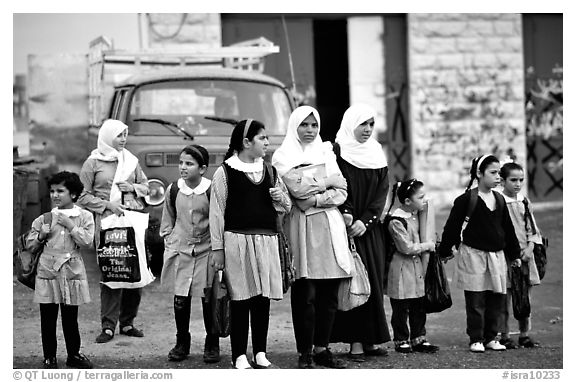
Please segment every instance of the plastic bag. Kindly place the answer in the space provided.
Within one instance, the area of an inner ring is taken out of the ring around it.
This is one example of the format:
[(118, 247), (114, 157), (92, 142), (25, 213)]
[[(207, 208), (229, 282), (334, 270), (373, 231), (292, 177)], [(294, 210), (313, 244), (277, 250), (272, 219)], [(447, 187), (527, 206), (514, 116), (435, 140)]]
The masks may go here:
[(358, 253), (357, 253), (353, 239), (349, 237), (350, 243), (350, 250), (353, 258), (354, 266), (352, 277), (350, 278), (343, 279), (340, 283), (338, 291), (338, 310), (347, 311), (357, 307), (367, 302), (370, 296), (371, 290), (370, 284), (367, 271)]
[(448, 281), (446, 277), (444, 267), (438, 255), (434, 252), (430, 252), (429, 260), (425, 277), (425, 308), (427, 313), (435, 313), (443, 311), (452, 306), (452, 301)]
[(515, 319), (519, 320), (524, 319), (530, 316), (531, 309), (529, 297), (529, 291), (530, 285), (528, 264), (523, 261), (521, 267), (513, 267), (509, 266), (508, 270), (511, 286), (513, 313)]
[(113, 289), (120, 288), (140, 288), (152, 282), (154, 277), (148, 267), (144, 242), (145, 232), (148, 226), (148, 214), (130, 211), (124, 211), (124, 215), (118, 216), (114, 214), (101, 220), (100, 243), (97, 252), (98, 265), (102, 273), (102, 280), (104, 284)]
[(546, 249), (548, 245), (548, 239), (543, 237), (542, 240), (544, 244), (535, 244), (533, 250), (534, 258), (538, 273), (540, 280), (544, 278), (546, 270), (547, 260), (547, 256)]
[(223, 279), (223, 271), (219, 271), (214, 275), (211, 287), (205, 288), (204, 292), (206, 302), (210, 310), (211, 320), (211, 327), (206, 329), (212, 334), (223, 338), (228, 336), (230, 333), (230, 303), (231, 299), (226, 284)]

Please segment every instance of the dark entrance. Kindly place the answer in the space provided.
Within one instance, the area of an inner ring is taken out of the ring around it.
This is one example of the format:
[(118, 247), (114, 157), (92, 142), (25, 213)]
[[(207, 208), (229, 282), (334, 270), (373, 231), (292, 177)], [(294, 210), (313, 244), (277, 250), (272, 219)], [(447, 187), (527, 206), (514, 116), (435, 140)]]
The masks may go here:
[(317, 19), (313, 21), (314, 65), (316, 84), (316, 106), (321, 118), (321, 136), (324, 141), (328, 140), (334, 141), (337, 132), (344, 113), (349, 106), (348, 40), (347, 33), (347, 19), (327, 20)]

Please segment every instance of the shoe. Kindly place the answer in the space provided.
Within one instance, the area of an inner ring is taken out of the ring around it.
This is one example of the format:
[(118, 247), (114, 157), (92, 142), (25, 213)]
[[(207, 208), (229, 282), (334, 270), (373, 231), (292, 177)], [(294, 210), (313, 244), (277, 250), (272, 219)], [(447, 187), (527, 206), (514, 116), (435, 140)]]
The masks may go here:
[(484, 345), (480, 342), (476, 342), (471, 344), (469, 349), (471, 352), (478, 353), (482, 353), (486, 350), (485, 349)]
[(340, 360), (335, 358), (328, 348), (327, 348), (321, 352), (313, 354), (313, 359), (316, 364), (322, 366), (330, 368), (339, 369), (343, 369), (347, 367), (344, 362)]
[(144, 332), (132, 326), (126, 326), (120, 329), (120, 334), (133, 337), (144, 337)]
[(80, 369), (90, 369), (94, 368), (92, 363), (85, 355), (80, 352), (76, 353), (78, 354), (72, 355), (68, 355), (67, 359), (66, 364), (69, 367)]
[(401, 353), (405, 354), (412, 353), (412, 349), (410, 345), (407, 343), (402, 343), (396, 346), (395, 347), (395, 351)]
[(50, 357), (43, 360), (43, 368), (46, 369), (57, 369), (58, 367), (57, 361), (56, 357)]
[(308, 353), (304, 353), (304, 354), (299, 355), (298, 362), (298, 368), (301, 369), (311, 369), (315, 368), (313, 362), (312, 358), (312, 354)]
[(206, 335), (205, 340), (203, 356), (203, 361), (206, 363), (216, 363), (220, 361), (219, 337), (215, 335)]
[(531, 339), (529, 336), (524, 336), (526, 337), (519, 337), (519, 339), (518, 343), (520, 347), (526, 348), (530, 348), (539, 347), (540, 345), (540, 343)]
[(376, 347), (374, 348), (368, 349), (364, 348), (364, 354), (367, 356), (388, 356), (388, 352), (387, 349), (380, 347)]
[[(260, 352), (258, 353), (257, 353), (253, 360), (252, 365), (253, 369), (278, 369), (278, 366), (277, 366), (269, 361), (266, 357), (264, 352)], [(263, 361), (264, 361), (268, 363), (268, 365), (262, 365), (258, 364), (256, 360), (257, 358), (260, 358), (262, 362)], [(262, 354), (262, 356), (258, 357), (258, 354)], [(262, 359), (263, 356), (263, 360)]]
[(429, 353), (436, 353), (439, 349), (439, 347), (431, 344), (428, 342), (423, 342), (414, 346), (413, 345), (412, 350), (416, 352)]
[(501, 338), (499, 342), (507, 348), (505, 349), (517, 349), (518, 347), (518, 345), (510, 338)]
[(114, 331), (111, 329), (103, 329), (101, 333), (96, 337), (95, 342), (98, 343), (104, 343), (108, 342), (112, 340), (114, 336)]
[(184, 334), (177, 334), (177, 340), (176, 344), (169, 352), (168, 357), (169, 361), (179, 362), (187, 358), (188, 354), (189, 356), (191, 338), (189, 332)]
[(365, 354), (363, 353), (349, 353), (351, 352), (347, 353), (347, 356), (351, 361), (361, 363), (366, 361)]
[(502, 345), (501, 343), (496, 340), (492, 340), (485, 344), (485, 348), (488, 349), (496, 351), (504, 351), (506, 350), (506, 346)]
[(237, 358), (234, 364), (233, 363), (234, 368), (239, 369), (252, 369), (252, 367), (248, 361), (246, 355), (243, 354)]

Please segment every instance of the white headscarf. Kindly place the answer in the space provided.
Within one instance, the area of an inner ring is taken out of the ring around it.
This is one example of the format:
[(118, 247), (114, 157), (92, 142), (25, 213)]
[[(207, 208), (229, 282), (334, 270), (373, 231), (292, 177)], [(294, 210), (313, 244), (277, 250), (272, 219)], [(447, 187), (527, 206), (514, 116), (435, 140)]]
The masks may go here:
[(122, 181), (126, 181), (136, 168), (138, 160), (131, 152), (125, 149), (118, 151), (112, 145), (113, 140), (121, 133), (129, 127), (119, 120), (108, 119), (101, 125), (98, 136), (97, 148), (93, 150), (89, 158), (92, 158), (108, 162), (112, 162), (117, 161), (118, 163), (112, 186), (110, 193), (110, 201), (117, 202), (121, 202), (121, 192), (116, 184)]
[[(298, 136), (297, 130), (301, 123), (311, 114), (315, 117), (320, 128), (320, 118), (317, 110), (309, 106), (300, 106), (291, 113), (288, 123), (288, 130), (281, 146), (275, 152), (272, 157), (272, 164), (277, 170), (280, 176), (284, 175), (293, 168), (302, 164), (325, 164), (326, 172), (328, 176), (336, 173), (340, 173), (332, 147), (331, 142), (322, 142), (319, 132), (313, 142), (303, 145)], [(325, 210), (328, 220), (333, 249), (337, 263), (346, 273), (351, 273), (352, 265), (352, 259), (349, 249), (345, 224), (342, 216), (336, 207)], [(305, 226), (305, 214), (300, 214), (300, 226)]]
[(380, 143), (375, 140), (372, 135), (366, 142), (362, 143), (357, 141), (354, 135), (354, 130), (363, 123), (370, 119), (376, 117), (376, 111), (368, 105), (362, 104), (356, 104), (349, 107), (344, 114), (340, 127), (335, 140), (341, 146), (341, 157), (346, 161), (356, 167), (363, 169), (376, 169), (386, 167), (387, 163), (384, 152)]
[[(316, 109), (309, 106), (300, 106), (294, 110), (290, 116), (286, 135), (281, 145), (275, 152), (272, 157), (272, 164), (277, 170), (281, 177), (293, 168), (302, 164), (318, 164), (325, 163), (327, 175), (340, 172), (336, 163), (336, 158), (333, 152), (331, 142), (322, 142), (320, 135), (320, 118)], [(302, 144), (298, 136), (297, 130), (301, 123), (311, 114), (314, 116), (319, 126), (318, 134), (314, 141), (308, 144)]]

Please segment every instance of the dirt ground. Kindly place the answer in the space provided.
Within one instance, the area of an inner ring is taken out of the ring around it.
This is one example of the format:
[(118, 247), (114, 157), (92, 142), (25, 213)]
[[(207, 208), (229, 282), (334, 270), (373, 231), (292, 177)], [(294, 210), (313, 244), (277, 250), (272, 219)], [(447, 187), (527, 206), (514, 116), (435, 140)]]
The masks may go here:
[[(435, 354), (402, 354), (394, 352), (392, 343), (385, 344), (390, 352), (388, 357), (369, 358), (367, 362), (355, 363), (346, 359), (348, 344), (331, 344), (332, 351), (352, 369), (563, 369), (563, 211), (561, 206), (536, 210), (536, 218), (542, 230), (550, 239), (548, 270), (542, 284), (533, 290), (532, 318), (532, 336), (541, 342), (541, 348), (475, 354), (468, 352), (468, 338), (465, 332), (465, 316), (463, 292), (452, 285), (453, 307), (443, 312), (429, 315), (427, 323), (428, 339), (441, 347), (441, 351)], [(88, 273), (92, 302), (79, 308), (79, 323), (82, 341), (82, 350), (94, 363), (97, 368), (116, 369), (231, 369), (230, 344), (229, 337), (221, 340), (222, 359), (218, 364), (207, 365), (202, 362), (203, 330), (202, 317), (198, 300), (193, 302), (191, 323), (192, 345), (190, 358), (177, 364), (167, 360), (167, 353), (175, 343), (175, 328), (171, 295), (159, 289), (159, 278), (144, 289), (140, 311), (135, 324), (144, 330), (145, 338), (133, 338), (117, 334), (111, 342), (99, 345), (94, 341), (100, 330), (98, 273), (94, 252), (86, 252), (84, 256)], [(38, 305), (32, 302), (32, 291), (13, 280), (13, 367), (17, 369), (37, 368), (41, 366), (42, 359), (39, 311)], [(297, 360), (288, 293), (282, 301), (272, 303), (268, 344), (268, 358), (281, 368), (295, 368)], [(64, 368), (66, 355), (62, 329), (58, 327), (58, 363)], [(438, 215), (438, 227), (443, 227), (447, 211), (441, 211)], [(447, 264), (447, 274), (452, 278), (454, 261)], [(388, 298), (385, 307), (389, 323), (391, 311)], [(511, 324), (512, 329), (517, 330), (516, 323)]]

